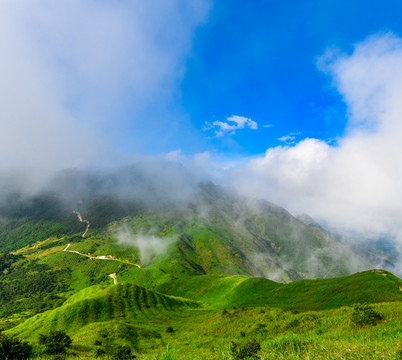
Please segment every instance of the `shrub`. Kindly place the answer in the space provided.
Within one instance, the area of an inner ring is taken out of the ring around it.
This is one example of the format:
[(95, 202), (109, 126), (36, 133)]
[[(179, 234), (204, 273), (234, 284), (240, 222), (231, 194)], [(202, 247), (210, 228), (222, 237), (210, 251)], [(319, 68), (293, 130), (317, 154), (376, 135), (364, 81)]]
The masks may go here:
[(353, 307), (353, 311), (351, 315), (351, 319), (354, 324), (358, 327), (364, 326), (367, 325), (375, 325), (382, 320), (383, 320), (383, 316), (379, 313), (375, 311), (373, 307), (366, 303), (362, 304), (355, 304)]
[(100, 357), (106, 354), (106, 351), (102, 348), (97, 348), (94, 353), (94, 357)]
[(0, 334), (0, 358), (3, 359), (13, 360), (14, 359), (25, 359), (30, 357), (32, 353), (32, 346), (26, 342), (22, 342), (16, 338), (8, 336), (4, 334)]
[(112, 355), (112, 359), (115, 360), (128, 360), (135, 359), (136, 357), (133, 353), (132, 355), (132, 351), (130, 347), (126, 345), (118, 345), (114, 350)]
[(51, 354), (64, 354), (67, 348), (71, 345), (72, 341), (70, 337), (63, 331), (56, 331), (52, 333), (47, 335), (41, 334), (39, 336), (39, 342), (41, 345), (45, 345), (45, 349), (46, 353)]
[(174, 331), (175, 330), (171, 327), (167, 327), (166, 332), (169, 333), (173, 333)]
[(315, 331), (316, 335), (321, 335), (325, 333), (326, 331), (327, 330), (322, 327), (318, 327)]
[(231, 351), (234, 360), (251, 359), (257, 359), (257, 353), (261, 350), (261, 346), (259, 342), (258, 342), (254, 339), (248, 341), (242, 346), (238, 346), (236, 343), (232, 342)]
[(288, 329), (291, 329), (299, 326), (300, 324), (300, 320), (296, 318), (297, 319), (292, 320), (288, 325), (288, 327), (287, 325)]

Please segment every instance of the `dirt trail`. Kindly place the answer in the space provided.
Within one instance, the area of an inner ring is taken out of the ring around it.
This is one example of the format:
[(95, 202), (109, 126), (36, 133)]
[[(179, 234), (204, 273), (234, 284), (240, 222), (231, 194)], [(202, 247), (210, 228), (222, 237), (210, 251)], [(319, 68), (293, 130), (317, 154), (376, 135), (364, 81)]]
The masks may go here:
[[(72, 244), (68, 244), (63, 250), (64, 252), (69, 251), (67, 252), (78, 254), (78, 255), (87, 257), (92, 260), (109, 260), (121, 262), (127, 264), (128, 264), (141, 268), (141, 266), (137, 264), (129, 262), (130, 261), (125, 260), (121, 260), (114, 257), (110, 255), (96, 256), (97, 257), (92, 256), (88, 253), (89, 254), (84, 254), (79, 252), (75, 250), (67, 250), (70, 246)], [(87, 224), (84, 232), (82, 235), (83, 239), (84, 238), (90, 226), (90, 222), (87, 220), (83, 219), (80, 213), (80, 212), (74, 210), (73, 213), (77, 215), (79, 221)], [(114, 282), (114, 284), (117, 284), (117, 277), (116, 272), (112, 274), (107, 275), (112, 278)]]
[[(68, 250), (68, 252), (73, 253), (90, 258), (92, 260), (107, 260), (116, 261), (135, 266), (139, 268), (141, 268), (141, 266), (137, 264), (129, 262), (130, 261), (125, 260), (121, 260), (114, 257), (110, 255), (106, 255), (98, 256), (95, 257), (88, 254), (81, 253), (77, 251), (73, 250)], [(66, 248), (62, 251), (67, 251), (67, 249), (70, 245), (69, 243)]]
[(107, 275), (112, 278), (114, 282), (114, 284), (117, 284), (117, 277), (116, 273), (112, 273), (112, 274)]
[(87, 233), (88, 230), (90, 226), (90, 222), (88, 220), (84, 220), (81, 215), (80, 212), (74, 210), (73, 213), (75, 213), (77, 216), (79, 221), (87, 224), (86, 227), (86, 228), (83, 234), (82, 235), (83, 239)]

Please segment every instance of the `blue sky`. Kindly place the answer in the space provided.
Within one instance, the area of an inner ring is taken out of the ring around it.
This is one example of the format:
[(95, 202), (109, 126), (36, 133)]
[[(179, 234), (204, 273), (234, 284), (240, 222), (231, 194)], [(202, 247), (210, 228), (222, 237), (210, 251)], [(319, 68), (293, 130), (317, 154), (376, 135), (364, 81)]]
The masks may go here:
[[(183, 108), (189, 113), (195, 128), (202, 133), (204, 121), (223, 121), (227, 116), (238, 115), (250, 118), (258, 123), (259, 130), (242, 130), (229, 137), (213, 138), (213, 132), (206, 132), (209, 148), (216, 148), (220, 151), (250, 155), (263, 152), (269, 147), (281, 144), (278, 139), (290, 133), (298, 133), (297, 139), (312, 137), (329, 141), (342, 135), (346, 122), (346, 107), (339, 92), (331, 86), (332, 79), (317, 68), (317, 59), (329, 49), (336, 48), (342, 52), (351, 53), (354, 44), (373, 34), (390, 31), (398, 35), (401, 30), (401, 3), (396, 1), (343, 1), (218, 1), (213, 4), (206, 23), (197, 29), (194, 37), (192, 54), (187, 60), (186, 73), (181, 85)], [(264, 129), (264, 124), (274, 126)]]

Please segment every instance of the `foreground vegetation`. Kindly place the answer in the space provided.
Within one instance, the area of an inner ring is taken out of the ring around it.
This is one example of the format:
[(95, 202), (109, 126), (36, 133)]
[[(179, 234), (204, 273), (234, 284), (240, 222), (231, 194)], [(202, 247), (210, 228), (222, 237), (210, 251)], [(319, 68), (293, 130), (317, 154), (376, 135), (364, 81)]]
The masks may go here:
[[(356, 307), (344, 307), (332, 310), (303, 312), (289, 311), (268, 307), (225, 309), (221, 310), (193, 309), (182, 314), (178, 313), (161, 324), (151, 318), (142, 328), (122, 322), (113, 324), (109, 322), (94, 323), (85, 331), (71, 332), (72, 345), (64, 356), (68, 359), (91, 359), (95, 357), (102, 359), (114, 359), (116, 350), (125, 346), (131, 349), (133, 354), (139, 359), (241, 359), (245, 351), (239, 353), (239, 349), (245, 348), (254, 342), (261, 346), (254, 359), (400, 359), (402, 330), (402, 304), (400, 302), (377, 304), (369, 307), (382, 317), (376, 323), (356, 324), (353, 317)], [(43, 346), (39, 345), (39, 337), (30, 339), (34, 344), (33, 356), (50, 359)], [(237, 352), (233, 347), (233, 341), (237, 347)], [(145, 331), (147, 327), (153, 331)]]
[[(384, 270), (373, 270), (341, 278), (322, 280), (301, 281), (285, 285), (266, 280), (235, 276), (198, 276), (175, 280), (159, 286), (158, 290), (168, 289), (176, 295), (167, 295), (129, 283), (122, 283), (115, 285), (97, 285), (85, 288), (72, 296), (61, 306), (30, 318), (23, 323), (8, 330), (7, 334), (29, 342), (34, 346), (33, 356), (42, 358), (48, 356), (41, 342), (42, 335), (62, 331), (72, 338), (72, 345), (63, 356), (85, 359), (95, 358), (114, 359), (134, 358), (145, 359), (242, 359), (250, 358), (259, 359), (398, 359), (401, 353), (402, 321), (401, 280)], [(371, 298), (373, 302), (378, 301), (377, 294), (394, 302), (369, 304), (364, 302)]]

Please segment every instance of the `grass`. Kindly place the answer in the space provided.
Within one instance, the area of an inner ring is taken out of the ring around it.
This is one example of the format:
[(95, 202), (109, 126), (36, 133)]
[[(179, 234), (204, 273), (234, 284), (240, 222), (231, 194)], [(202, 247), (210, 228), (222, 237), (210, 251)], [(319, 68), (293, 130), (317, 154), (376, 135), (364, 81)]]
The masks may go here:
[(287, 284), (281, 284), (262, 278), (251, 278), (239, 276), (232, 276), (212, 275), (189, 277), (168, 282), (163, 284), (156, 288), (158, 291), (172, 295), (185, 297), (195, 300), (199, 300), (209, 303), (214, 307), (221, 308), (228, 308), (246, 306), (254, 307), (267, 305), (284, 309), (301, 311), (329, 309), (344, 306), (350, 306), (354, 304), (367, 302), (372, 303), (381, 302), (402, 301), (402, 293), (400, 289), (402, 285), (402, 280), (388, 272), (381, 270), (371, 270), (344, 277), (328, 279), (302, 280)]
[[(232, 359), (230, 347), (232, 341), (241, 345), (253, 338), (261, 344), (260, 359), (396, 359), (402, 336), (402, 301), (372, 304), (373, 309), (383, 318), (375, 325), (357, 327), (353, 321), (353, 306), (340, 306), (337, 301), (325, 310), (306, 310), (304, 304), (299, 310), (285, 305), (280, 308), (277, 303), (221, 309), (222, 304), (234, 303), (241, 293), (251, 292), (250, 283), (256, 286), (257, 301), (261, 298), (258, 289), (261, 279), (251, 279), (239, 276), (195, 276), (193, 282), (199, 278), (199, 289), (181, 281), (180, 292), (203, 301), (199, 302), (161, 294), (129, 283), (114, 285), (98, 285), (86, 288), (73, 295), (60, 307), (35, 316), (8, 331), (12, 335), (16, 335), (37, 345), (38, 334), (60, 329), (65, 331), (72, 337), (74, 346), (70, 352), (70, 358), (90, 359), (98, 347), (110, 349), (118, 345), (129, 345), (140, 359)], [(316, 280), (316, 288), (328, 289), (329, 284), (338, 286), (343, 283), (348, 288), (359, 282), (376, 285), (375, 291), (393, 284), (397, 286), (400, 280), (388, 273), (380, 271), (369, 271), (340, 279)], [(283, 288), (290, 301), (297, 300), (298, 290), (292, 294), (293, 288), (299, 289), (300, 284), (279, 284), (268, 281), (265, 288), (268, 292)], [(352, 292), (350, 288), (345, 301), (349, 301)], [(309, 281), (306, 288), (313, 287), (314, 281)], [(326, 300), (333, 296), (329, 291)], [(234, 298), (227, 297), (231, 293), (235, 294)], [(360, 291), (361, 287), (356, 287), (356, 292)]]
[(241, 346), (249, 340), (254, 339), (261, 344), (260, 359), (316, 359), (320, 360), (339, 359), (398, 359), (402, 333), (402, 303), (383, 303), (374, 305), (375, 310), (385, 317), (378, 325), (357, 328), (351, 320), (352, 308), (346, 307), (331, 310), (313, 311), (299, 313), (268, 307), (261, 307), (229, 310), (224, 314), (219, 310), (193, 308), (181, 314), (176, 310), (170, 315), (166, 313), (166, 321), (176, 330), (172, 333), (166, 333), (166, 323), (162, 316), (142, 314), (142, 321), (148, 317), (148, 321), (142, 326), (140, 321), (129, 323), (122, 321), (106, 321), (88, 324), (80, 330), (72, 332), (73, 346), (69, 351), (69, 359), (92, 359), (96, 348), (101, 347), (107, 348), (117, 344), (125, 344), (130, 346), (139, 359), (155, 360), (172, 359), (178, 360), (191, 359), (198, 360), (209, 359), (233, 359), (230, 348), (232, 340)]
[(88, 325), (94, 323), (102, 323), (115, 320), (124, 323), (140, 323), (147, 327), (150, 322), (167, 322), (170, 317), (175, 317), (178, 312), (180, 316), (185, 316), (186, 310), (199, 306), (197, 302), (159, 294), (133, 284), (119, 284), (111, 286), (103, 286), (99, 285), (86, 288), (70, 297), (61, 307), (34, 316), (22, 324), (11, 329), (9, 333), (25, 338), (33, 338), (44, 332), (48, 332), (58, 329), (71, 333), (77, 333)]

